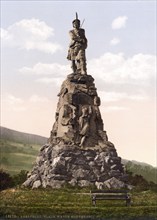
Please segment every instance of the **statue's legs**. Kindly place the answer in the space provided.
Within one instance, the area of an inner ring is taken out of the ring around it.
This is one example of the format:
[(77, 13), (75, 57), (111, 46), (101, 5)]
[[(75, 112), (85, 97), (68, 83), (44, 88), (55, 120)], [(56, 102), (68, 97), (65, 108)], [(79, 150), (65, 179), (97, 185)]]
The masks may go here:
[(73, 71), (73, 73), (76, 73), (77, 67), (75, 61), (76, 60), (72, 60), (72, 64), (71, 67)]
[(86, 61), (87, 60), (81, 59), (79, 60), (74, 61), (76, 60), (72, 60), (72, 64), (71, 67), (73, 71), (73, 73), (81, 73), (83, 75), (87, 74)]
[(85, 59), (80, 59), (80, 64), (81, 74), (83, 75), (87, 74), (86, 61)]
[(76, 60), (77, 72), (78, 74), (82, 74), (81, 73), (80, 60)]

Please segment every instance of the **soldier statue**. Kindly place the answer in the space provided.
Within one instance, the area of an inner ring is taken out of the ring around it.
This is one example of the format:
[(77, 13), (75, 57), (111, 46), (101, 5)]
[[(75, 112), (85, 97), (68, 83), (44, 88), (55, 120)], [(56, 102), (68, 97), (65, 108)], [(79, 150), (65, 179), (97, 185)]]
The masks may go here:
[(85, 34), (85, 30), (80, 27), (80, 21), (78, 18), (77, 12), (76, 14), (76, 19), (72, 22), (73, 26), (73, 30), (70, 30), (69, 32), (71, 40), (69, 47), (67, 59), (72, 61), (72, 66), (73, 73), (78, 74), (83, 74), (81, 75), (87, 74), (86, 61), (85, 50), (87, 47), (87, 40)]

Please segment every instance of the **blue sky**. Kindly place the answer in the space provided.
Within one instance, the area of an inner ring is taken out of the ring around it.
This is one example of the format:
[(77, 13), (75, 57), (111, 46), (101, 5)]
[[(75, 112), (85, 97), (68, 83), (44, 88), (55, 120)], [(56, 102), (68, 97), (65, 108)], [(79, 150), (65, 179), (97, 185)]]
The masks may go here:
[(124, 158), (140, 160), (155, 165), (156, 163), (155, 153), (156, 149), (156, 127), (155, 123), (156, 111), (156, 41), (156, 1), (55, 1), (39, 1), (1, 1), (1, 52), (2, 106), (1, 113), (2, 125), (17, 130), (43, 135), (48, 137), (54, 121), (54, 116), (57, 103), (57, 96), (62, 82), (71, 71), (69, 62), (66, 58), (70, 39), (68, 33), (72, 26), (72, 21), (75, 17), (76, 10), (81, 21), (85, 20), (83, 27), (85, 30), (88, 41), (87, 56), (87, 64), (88, 74), (91, 74), (95, 79), (96, 86), (102, 103), (100, 108), (106, 129), (109, 135), (110, 141), (114, 143), (120, 155)]

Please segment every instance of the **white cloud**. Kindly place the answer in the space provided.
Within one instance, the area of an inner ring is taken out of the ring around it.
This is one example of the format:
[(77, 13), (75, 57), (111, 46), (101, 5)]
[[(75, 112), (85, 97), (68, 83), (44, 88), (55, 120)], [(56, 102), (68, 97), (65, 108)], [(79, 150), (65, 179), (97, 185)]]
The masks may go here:
[[(90, 60), (87, 67), (89, 74), (90, 72), (97, 82), (97, 85), (103, 85), (99, 90), (102, 98), (105, 102), (122, 100), (127, 99), (140, 101), (148, 99), (149, 94), (145, 90), (145, 88), (152, 86), (152, 82), (155, 81), (156, 69), (156, 57), (152, 55), (146, 54), (136, 54), (132, 57), (126, 58), (123, 53), (114, 54), (112, 53), (106, 53), (99, 58)], [(60, 87), (63, 81), (70, 72), (70, 65), (62, 65), (58, 63), (46, 64), (48, 63), (38, 63), (31, 67), (22, 67), (19, 71), (24, 74), (32, 74), (36, 76), (35, 82), (42, 83), (55, 86)], [(130, 90), (126, 90), (129, 86)], [(106, 85), (104, 88), (103, 84)]]
[(104, 83), (110, 83), (118, 85), (130, 84), (131, 85), (149, 85), (150, 81), (154, 79), (155, 81), (156, 69), (156, 57), (152, 55), (146, 54), (137, 54), (129, 58), (125, 58), (123, 53), (114, 54), (110, 53), (105, 53), (105, 54), (100, 57), (101, 58), (94, 59), (89, 61), (88, 68), (88, 72), (92, 73), (93, 77), (98, 79), (99, 80), (104, 81)]
[(57, 86), (60, 86), (62, 82), (70, 72), (70, 65), (62, 65), (58, 63), (46, 64), (48, 63), (38, 63), (31, 67), (23, 67), (20, 69), (19, 70), (20, 73), (25, 74), (33, 74), (37, 76), (49, 76), (47, 77), (42, 77), (35, 80), (37, 82), (43, 83), (46, 84), (53, 84)]
[(32, 50), (36, 50), (41, 51), (43, 52), (52, 54), (59, 50), (63, 49), (62, 48), (58, 43), (53, 43), (48, 39), (54, 35), (54, 29), (50, 27), (44, 22), (34, 18), (31, 19), (24, 19), (18, 22), (17, 22), (10, 26), (6, 29), (1, 29), (2, 46), (3, 45), (5, 46), (16, 47), (20, 49)]
[(10, 103), (8, 104), (14, 105), (23, 104), (23, 100), (21, 98), (13, 96), (14, 95), (8, 94), (6, 98), (6, 102)]
[(51, 78), (53, 77), (47, 78), (49, 77), (42, 77), (44, 78), (40, 78), (35, 81), (37, 82), (41, 82), (39, 83), (48, 84), (46, 85), (50, 84), (55, 86), (60, 87), (62, 83), (65, 78), (66, 77)]
[(8, 31), (2, 28), (0, 28), (0, 37), (2, 40), (6, 40), (6, 41), (11, 39), (11, 35), (9, 35)]
[(53, 102), (46, 97), (37, 95), (38, 94), (33, 94), (33, 95), (27, 98), (23, 99), (19, 97), (17, 97), (11, 94), (6, 94), (8, 95), (3, 96), (1, 102), (2, 100), (2, 106), (4, 109), (8, 109), (15, 112), (23, 112), (27, 110), (30, 110), (30, 108), (36, 108), (37, 104), (38, 106), (42, 106), (44, 104), (48, 104)]
[(120, 39), (115, 37), (116, 38), (113, 38), (110, 42), (110, 44), (114, 46), (115, 45), (119, 44), (120, 43)]
[(112, 25), (112, 29), (120, 29), (125, 27), (126, 26), (126, 22), (128, 18), (127, 16), (120, 16), (116, 18), (113, 20), (111, 27)]
[(67, 72), (70, 70), (69, 65), (62, 65), (58, 63), (46, 64), (48, 63), (38, 63), (36, 64), (32, 67), (23, 67), (20, 69), (19, 70), (20, 73), (26, 74), (43, 75), (52, 75), (54, 77), (66, 76), (64, 75), (69, 73)]
[(49, 102), (49, 99), (46, 97), (40, 97), (39, 95), (33, 94), (35, 95), (32, 95), (29, 99), (30, 102), (34, 103), (41, 102), (42, 103)]
[(7, 94), (6, 96), (3, 96), (1, 101), (2, 107), (5, 106), (5, 109), (9, 109), (15, 112), (22, 112), (27, 110), (27, 106), (24, 105), (24, 100), (11, 94)]

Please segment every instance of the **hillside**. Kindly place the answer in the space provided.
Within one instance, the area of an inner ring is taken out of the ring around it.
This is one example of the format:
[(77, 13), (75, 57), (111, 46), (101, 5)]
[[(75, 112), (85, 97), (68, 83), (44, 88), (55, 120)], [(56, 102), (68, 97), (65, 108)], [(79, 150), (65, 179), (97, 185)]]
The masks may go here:
[(43, 144), (47, 143), (47, 138), (37, 135), (25, 133), (9, 129), (4, 127), (0, 127), (0, 154), (1, 152), (0, 161), (0, 168), (11, 174), (16, 174), (20, 172), (22, 170), (31, 170), (38, 154), (40, 148)]
[(37, 135), (25, 133), (13, 130), (0, 126), (0, 138), (6, 140), (12, 141), (20, 143), (29, 144), (38, 144), (42, 145), (46, 143), (47, 142), (47, 138)]
[(41, 145), (33, 144), (28, 144), (20, 143), (13, 141), (8, 140), (0, 139), (0, 163), (0, 168), (7, 172), (11, 174), (16, 174), (20, 172), (22, 170), (27, 170), (27, 171), (31, 170), (38, 154), (40, 149)]
[(132, 160), (134, 161), (124, 160), (123, 158), (123, 163), (128, 171), (132, 172), (135, 176), (135, 174), (140, 175), (142, 175), (147, 181), (151, 181), (157, 184), (157, 168), (145, 163), (140, 162), (136, 161)]
[[(22, 170), (31, 170), (38, 154), (41, 146), (47, 142), (47, 138), (36, 135), (29, 134), (16, 131), (2, 127), (1, 126), (1, 131), (0, 148), (1, 156), (0, 158), (1, 168), (12, 174), (18, 173)], [(142, 175), (147, 181), (152, 181), (157, 184), (157, 168), (154, 167), (148, 164), (135, 161), (130, 161), (123, 159), (122, 162), (126, 167), (126, 169), (134, 174)]]

